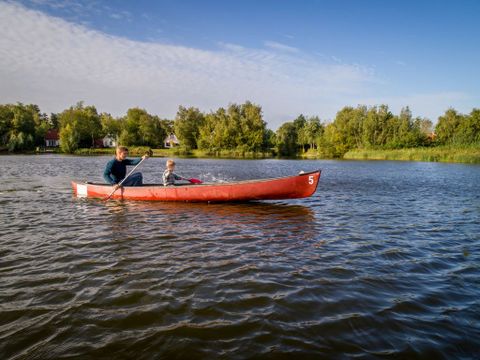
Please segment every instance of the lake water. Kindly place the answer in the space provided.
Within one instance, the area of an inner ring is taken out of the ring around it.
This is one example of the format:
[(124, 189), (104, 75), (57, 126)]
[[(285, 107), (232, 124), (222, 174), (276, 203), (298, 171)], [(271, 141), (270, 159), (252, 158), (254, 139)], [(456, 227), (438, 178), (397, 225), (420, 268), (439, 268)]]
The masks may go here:
[[(100, 181), (103, 168), (110, 157), (39, 156), (0, 156), (0, 359), (87, 358), (133, 358), (137, 359), (168, 358), (308, 358), (477, 358), (480, 345), (480, 166), (455, 164), (409, 162), (177, 159), (177, 173), (207, 181), (225, 181), (290, 175), (319, 168), (323, 170), (317, 192), (308, 199), (238, 204), (199, 204), (107, 201), (74, 198), (69, 183), (72, 179)], [(152, 158), (140, 166), (146, 182), (158, 182), (166, 159)]]

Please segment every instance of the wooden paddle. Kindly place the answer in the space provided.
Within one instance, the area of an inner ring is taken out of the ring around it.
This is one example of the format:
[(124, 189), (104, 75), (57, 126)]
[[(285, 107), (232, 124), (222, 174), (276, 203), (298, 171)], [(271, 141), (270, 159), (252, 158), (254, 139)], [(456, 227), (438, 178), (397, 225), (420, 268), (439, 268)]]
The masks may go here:
[(152, 151), (150, 150), (144, 155), (147, 155), (147, 157), (143, 158), (142, 159), (125, 177), (122, 181), (119, 182), (115, 188), (107, 197), (102, 200), (105, 201), (109, 200), (112, 196), (121, 186), (127, 179), (142, 163), (145, 160), (152, 155)]

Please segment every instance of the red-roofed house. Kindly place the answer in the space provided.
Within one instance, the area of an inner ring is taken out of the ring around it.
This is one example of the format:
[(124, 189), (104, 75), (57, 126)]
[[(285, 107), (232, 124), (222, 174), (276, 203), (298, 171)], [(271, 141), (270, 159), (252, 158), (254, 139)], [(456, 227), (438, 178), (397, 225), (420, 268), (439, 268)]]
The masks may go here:
[(45, 146), (48, 147), (57, 147), (60, 145), (59, 134), (58, 130), (56, 129), (52, 129), (48, 130), (45, 136)]

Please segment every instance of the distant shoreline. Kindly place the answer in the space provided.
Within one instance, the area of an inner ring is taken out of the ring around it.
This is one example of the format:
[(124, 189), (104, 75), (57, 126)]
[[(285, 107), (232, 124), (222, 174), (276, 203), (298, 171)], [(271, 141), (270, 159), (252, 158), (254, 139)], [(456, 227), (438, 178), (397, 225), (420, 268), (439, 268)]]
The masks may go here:
[[(370, 160), (440, 162), (453, 163), (459, 163), (480, 164), (480, 147), (460, 147), (442, 146), (440, 147), (432, 147), (414, 148), (391, 150), (380, 150), (358, 149), (348, 151), (342, 158), (330, 158), (320, 157), (313, 152), (309, 152), (300, 154), (296, 157), (280, 157), (274, 156), (268, 153), (247, 153), (243, 154), (236, 152), (227, 151), (214, 155), (201, 150), (193, 150), (187, 153), (183, 153), (177, 149), (153, 149), (153, 157), (164, 157), (226, 159), (286, 159), (309, 160)], [(5, 151), (0, 151), (0, 155), (16, 155), (20, 154), (25, 155), (62, 154), (73, 156), (85, 156), (114, 155), (115, 151), (113, 148), (93, 149), (86, 148), (79, 149), (73, 154), (68, 154), (62, 153), (59, 149), (55, 149), (44, 151), (34, 151), (9, 153)], [(147, 148), (142, 147), (130, 147), (130, 156), (142, 156)]]

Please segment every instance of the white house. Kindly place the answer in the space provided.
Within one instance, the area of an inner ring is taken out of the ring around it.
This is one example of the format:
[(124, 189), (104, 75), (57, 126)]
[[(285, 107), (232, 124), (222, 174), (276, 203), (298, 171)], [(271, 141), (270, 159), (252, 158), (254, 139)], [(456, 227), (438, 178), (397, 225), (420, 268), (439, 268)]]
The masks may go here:
[(165, 138), (164, 143), (164, 147), (167, 148), (171, 148), (180, 144), (175, 134), (171, 133), (173, 134), (171, 134)]
[(108, 148), (116, 147), (117, 145), (117, 139), (111, 136), (107, 135), (102, 139), (103, 145), (103, 147)]

